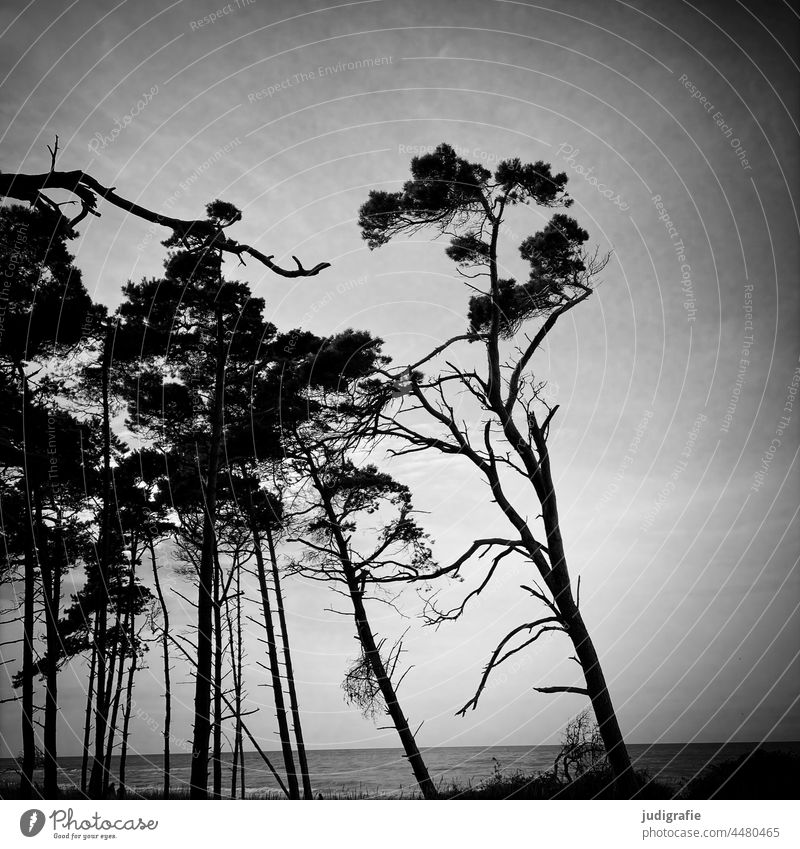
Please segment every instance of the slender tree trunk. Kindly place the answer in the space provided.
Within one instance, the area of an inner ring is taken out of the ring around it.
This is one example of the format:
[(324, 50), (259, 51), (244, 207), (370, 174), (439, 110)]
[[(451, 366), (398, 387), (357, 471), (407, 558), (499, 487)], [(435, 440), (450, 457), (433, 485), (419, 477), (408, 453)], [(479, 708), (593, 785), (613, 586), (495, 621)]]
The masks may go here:
[(295, 799), (299, 798), (299, 788), (293, 754), (282, 685), (271, 605), (269, 599), (266, 573), (259, 531), (251, 506), (250, 521), (257, 566), (257, 571), (264, 618), (271, 678), (277, 718), (290, 798)]
[(22, 742), (23, 748), (21, 770), (20, 791), (24, 798), (32, 798), (36, 795), (33, 778), (36, 762), (33, 695), (34, 691), (34, 664), (35, 608), (35, 597), (36, 544), (34, 539), (32, 502), (25, 421), (29, 409), (28, 386), (23, 364), (20, 360), (15, 365), (20, 381), (23, 416), (22, 432), (23, 452), (23, 467), (22, 486), (25, 499), (24, 536), (25, 540), (24, 561), (23, 640), (22, 675)]
[(243, 734), (241, 712), (242, 712), (243, 686), (242, 678), (243, 662), (242, 625), (241, 604), (241, 564), (237, 564), (236, 587), (237, 594), (236, 598), (237, 648), (236, 652), (238, 672), (236, 718), (236, 742), (238, 746), (240, 765), (240, 786), (241, 798), (245, 799), (245, 756), (243, 746)]
[(292, 663), (289, 639), (275, 546), (271, 528), (267, 523), (266, 532), (270, 557), (272, 575), (276, 600), (279, 628), (282, 636), (285, 671), (287, 683), (298, 757), (303, 787), (303, 795), (305, 799), (313, 799), (313, 794), (301, 724), (301, 720)]
[(57, 720), (58, 716), (58, 695), (57, 686), (60, 645), (58, 630), (58, 620), (61, 590), (60, 582), (59, 545), (55, 545), (55, 551), (51, 551), (42, 515), (41, 491), (37, 490), (36, 499), (36, 519), (40, 565), (45, 612), (45, 623), (47, 654), (47, 666), (45, 672), (45, 706), (43, 744), (44, 769), (43, 782), (44, 796), (50, 800), (58, 797)]
[(104, 697), (107, 708), (106, 713), (106, 737), (102, 771), (101, 792), (104, 797), (107, 793), (110, 785), (111, 775), (111, 756), (122, 689), (123, 671), (125, 656), (124, 635), (127, 628), (127, 610), (125, 616), (125, 626), (121, 628), (120, 612), (118, 608), (113, 631), (115, 636), (111, 647), (109, 664), (107, 670), (107, 684)]
[(223, 643), (220, 592), (221, 575), (218, 554), (215, 554), (214, 561), (214, 697), (213, 708), (214, 712), (213, 735), (212, 763), (213, 769), (213, 799), (221, 799), (222, 781), (222, 677)]
[(238, 722), (240, 761), (240, 799), (246, 799), (245, 773), (245, 753), (243, 747), (242, 724), (240, 719)]
[(58, 667), (62, 654), (62, 649), (59, 626), (62, 575), (66, 569), (61, 511), (57, 505), (53, 505), (56, 512), (56, 525), (52, 552), (46, 542), (46, 533), (42, 517), (42, 506), (40, 501), (37, 505), (37, 524), (39, 525), (43, 551), (42, 565), (43, 587), (46, 608), (45, 613), (47, 654), (45, 718), (44, 729), (44, 794), (48, 799), (59, 798), (58, 781), (57, 726), (58, 716)]
[(35, 794), (33, 779), (36, 757), (35, 735), (33, 715), (33, 690), (34, 686), (33, 663), (35, 571), (33, 551), (29, 548), (25, 554), (23, 627), (22, 698), (22, 737), (23, 751), (21, 769), (21, 783), (20, 788), (23, 798), (33, 798)]
[(86, 703), (84, 723), (84, 729), (81, 770), (81, 785), (80, 783), (81, 794), (85, 795), (87, 790), (88, 768), (88, 762), (90, 746), (93, 701), (95, 684), (96, 662), (96, 637), (94, 637), (91, 652), (91, 656), (89, 674), (89, 680)]
[(363, 589), (356, 574), (349, 554), (347, 542), (340, 526), (338, 517), (319, 474), (319, 470), (311, 453), (304, 445), (303, 449), (311, 477), (322, 502), (338, 552), (338, 556), (346, 581), (353, 606), (357, 635), (385, 702), (387, 712), (392, 720), (423, 796), (427, 799), (437, 799), (438, 794), (425, 764), (407, 720), (399, 704), (394, 686), (386, 670), (369, 623), (363, 601)]
[(214, 405), (211, 420), (211, 433), (206, 481), (204, 489), (205, 503), (201, 557), (199, 570), (197, 616), (197, 662), (195, 673), (194, 721), (190, 786), (190, 799), (205, 799), (208, 795), (208, 772), (212, 675), (212, 643), (214, 566), (217, 480), (223, 421), (225, 361), (225, 344), (222, 310), (218, 307), (216, 311), (216, 368), (214, 390)]
[[(129, 668), (126, 689), (126, 698), (123, 716), (123, 727), (121, 745), (119, 773), (119, 787), (118, 798), (127, 795), (126, 786), (126, 771), (129, 731), (132, 708), (132, 697), (134, 678), (137, 667), (137, 654), (134, 648)], [(135, 638), (134, 627), (134, 619), (132, 615), (130, 635), (132, 645)]]
[[(234, 716), (235, 722), (234, 741), (232, 751), (231, 778), (231, 787), (230, 798), (235, 800), (237, 791), (239, 746), (239, 725), (241, 713), (241, 694), (240, 679), (241, 669), (238, 664), (234, 641), (234, 630), (229, 601), (226, 596), (225, 603), (226, 620), (228, 631), (228, 638), (234, 690)], [(234, 568), (238, 571), (238, 564), (234, 562)]]
[(117, 725), (123, 690), (124, 672), (126, 656), (130, 655), (129, 674), (130, 681), (130, 671), (135, 665), (136, 647), (134, 643), (134, 598), (136, 567), (138, 555), (137, 547), (135, 542), (131, 544), (130, 555), (131, 560), (127, 590), (126, 607), (121, 631), (119, 627), (119, 616), (117, 623), (117, 639), (119, 663), (116, 688), (114, 695), (112, 715), (108, 730), (106, 757), (106, 777), (104, 783), (104, 794), (108, 791), (112, 770), (113, 749), (117, 730)]
[(163, 622), (162, 637), (162, 647), (165, 688), (164, 741), (163, 766), (164, 780), (163, 795), (165, 799), (169, 799), (170, 793), (170, 736), (171, 714), (171, 691), (169, 653), (169, 613), (162, 590), (159, 575), (155, 553), (155, 548), (152, 537), (148, 537), (148, 544), (151, 560), (155, 587), (162, 613)]
[(110, 706), (111, 711), (106, 743), (104, 778), (103, 785), (103, 794), (107, 794), (111, 783), (113, 750), (114, 746), (123, 688), (125, 661), (125, 648), (124, 643), (118, 651), (119, 655), (115, 686)]
[[(238, 652), (236, 646), (233, 621), (231, 614), (229, 599), (226, 594), (225, 603), (225, 608), (234, 691), (234, 701), (233, 708), (235, 724), (231, 771), (231, 789), (230, 798), (235, 800), (237, 793), (237, 787), (241, 738), (242, 686), (241, 641)], [(240, 595), (240, 569), (238, 555), (235, 555), (233, 567), (235, 571), (236, 583), (236, 605), (237, 625), (240, 639), (241, 620)]]
[(274, 626), (260, 536), (254, 517), (251, 517), (251, 526), (256, 556), (258, 577), (267, 637), (268, 654), (279, 732), (290, 794), (290, 798), (299, 798), (299, 789), (293, 755), (280, 671)]
[(89, 797), (98, 799), (102, 794), (104, 784), (107, 779), (104, 775), (104, 749), (109, 705), (106, 697), (107, 687), (107, 633), (108, 583), (108, 569), (110, 558), (111, 470), (110, 378), (112, 327), (110, 320), (106, 328), (101, 366), (102, 436), (103, 471), (102, 476), (102, 496), (100, 538), (98, 568), (97, 630), (96, 637), (97, 661), (97, 673), (95, 725), (95, 747), (89, 783)]

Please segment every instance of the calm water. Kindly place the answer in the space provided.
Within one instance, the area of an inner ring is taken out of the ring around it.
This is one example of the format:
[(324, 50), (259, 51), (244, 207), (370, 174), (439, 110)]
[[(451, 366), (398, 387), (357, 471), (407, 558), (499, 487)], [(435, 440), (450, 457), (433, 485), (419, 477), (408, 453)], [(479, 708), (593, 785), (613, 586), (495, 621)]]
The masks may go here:
[[(387, 796), (410, 795), (415, 787), (410, 769), (400, 749), (375, 749), (321, 750), (308, 752), (312, 783), (315, 794)], [(424, 754), (429, 770), (437, 783), (476, 784), (492, 775), (496, 765), (506, 774), (519, 771), (529, 774), (550, 769), (559, 750), (559, 746), (510, 746), (506, 747), (441, 747), (425, 750)], [(753, 744), (677, 744), (629, 745), (629, 751), (637, 769), (646, 769), (653, 778), (680, 784), (712, 763), (733, 758), (752, 750)], [(157, 755), (132, 755), (128, 755), (126, 783), (130, 789), (157, 790), (162, 786), (161, 757)], [(258, 754), (246, 752), (246, 789), (248, 795), (263, 795), (277, 790), (276, 784)], [(172, 754), (172, 787), (177, 791), (188, 787), (190, 756), (186, 754)], [(81, 761), (79, 757), (61, 758), (62, 786), (79, 786)], [(13, 777), (13, 762), (0, 759), (0, 780)], [(800, 743), (766, 744), (765, 748), (791, 750), (800, 753)], [(225, 795), (230, 792), (230, 762), (226, 761), (223, 767), (223, 787)], [(279, 773), (283, 773), (280, 752), (268, 752), (268, 756)]]

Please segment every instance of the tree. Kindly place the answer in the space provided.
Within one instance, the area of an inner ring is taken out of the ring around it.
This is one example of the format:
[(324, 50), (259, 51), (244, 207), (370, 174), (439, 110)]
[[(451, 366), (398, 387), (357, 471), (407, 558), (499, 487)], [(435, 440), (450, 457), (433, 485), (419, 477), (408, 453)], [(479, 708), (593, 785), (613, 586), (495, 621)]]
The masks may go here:
[[(372, 683), (370, 699), (357, 702), (369, 716), (380, 698), (397, 732), (424, 798), (436, 798), (437, 793), (400, 703), (392, 676), (401, 648), (386, 653), (384, 640), (378, 640), (370, 623), (366, 605), (368, 588), (380, 586), (388, 575), (396, 579), (408, 571), (415, 575), (433, 567), (426, 536), (416, 522), (409, 490), (372, 465), (357, 467), (349, 455), (359, 449), (358, 429), (363, 412), (356, 403), (357, 385), (387, 360), (381, 353), (381, 340), (350, 330), (324, 340), (294, 333), (283, 349), (290, 353), (277, 363), (272, 377), (257, 388), (253, 405), (264, 417), (271, 411), (283, 431), (283, 450), (295, 475), (295, 485), (304, 497), (297, 539), (307, 550), (293, 570), (311, 579), (329, 582), (350, 600), (361, 659), (357, 665)], [(371, 526), (379, 516), (377, 527)]]
[[(170, 744), (172, 705), (170, 651), (170, 623), (169, 610), (162, 587), (157, 548), (174, 530), (174, 525), (169, 521), (167, 498), (169, 487), (163, 455), (153, 451), (140, 450), (129, 453), (120, 459), (114, 483), (120, 526), (141, 559), (147, 553), (150, 564), (156, 598), (161, 617), (158, 625), (156, 612), (151, 611), (149, 627), (160, 635), (164, 679), (163, 762), (163, 797), (169, 799), (171, 777)], [(132, 684), (138, 653), (134, 653), (129, 671), (128, 690), (123, 736), (123, 752), (125, 748), (126, 730), (130, 721), (131, 696)], [(120, 765), (120, 786), (124, 786), (124, 770)], [(133, 633), (129, 640), (135, 645)]]
[[(475, 708), (490, 673), (511, 656), (552, 630), (565, 633), (572, 643), (586, 686), (537, 687), (538, 692), (568, 692), (589, 696), (620, 794), (630, 796), (635, 790), (635, 779), (600, 662), (573, 591), (560, 525), (548, 441), (557, 406), (549, 407), (529, 367), (561, 317), (587, 299), (605, 262), (583, 249), (589, 234), (567, 215), (557, 212), (543, 229), (524, 240), (518, 250), (529, 266), (526, 282), (500, 276), (499, 243), (507, 213), (516, 205), (532, 203), (544, 208), (569, 207), (565, 174), (553, 174), (547, 163), (524, 164), (517, 158), (501, 162), (493, 174), (481, 165), (466, 161), (444, 143), (432, 153), (411, 160), (411, 179), (397, 192), (372, 191), (360, 210), (359, 221), (363, 236), (372, 250), (398, 236), (429, 228), (451, 240), (446, 251), (475, 293), (469, 301), (469, 330), (444, 342), (428, 355), (399, 372), (384, 371), (385, 383), (373, 393), (377, 431), (404, 441), (396, 455), (431, 450), (468, 459), (480, 472), (514, 532), (509, 538), (478, 538), (456, 562), (437, 571), (437, 575), (457, 575), (474, 554), (496, 553), (483, 582), (455, 610), (433, 613), (437, 621), (456, 618), (489, 581), (504, 558), (513, 554), (532, 562), (542, 583), (524, 587), (531, 597), (545, 605), (548, 614), (513, 628), (492, 654), (473, 698), (459, 712)], [(419, 371), (454, 345), (466, 342), (480, 347), (483, 363), (470, 370), (447, 363), (435, 377), (427, 378)], [(517, 500), (508, 484), (509, 475), (520, 475), (542, 511), (535, 520), (526, 497)], [(454, 392), (461, 392), (475, 404), (475, 419), (468, 423), (454, 413)], [(515, 346), (521, 327), (535, 320), (539, 327)], [(437, 435), (415, 423), (420, 415), (440, 428)]]
[[(199, 538), (195, 704), (191, 790), (192, 798), (206, 798), (208, 791), (209, 748), (212, 728), (212, 697), (215, 693), (214, 716), (221, 717), (221, 688), (215, 686), (223, 645), (219, 584), (217, 526), (219, 480), (225, 464), (223, 449), (228, 412), (227, 395), (235, 397), (239, 386), (248, 383), (267, 355), (274, 327), (263, 319), (264, 300), (252, 297), (248, 285), (223, 279), (221, 254), (218, 250), (177, 251), (169, 256), (164, 279), (126, 285), (120, 315), (128, 332), (136, 337), (141, 356), (139, 373), (131, 384), (129, 404), (131, 426), (169, 459), (170, 478), (181, 482), (170, 487), (173, 498), (187, 496), (186, 507), (201, 505), (202, 529)], [(208, 206), (208, 215), (222, 227), (240, 214), (232, 206), (216, 201)], [(215, 788), (220, 788), (219, 769), (215, 771)]]
[[(274, 262), (274, 257), (230, 238), (226, 231), (243, 217), (234, 206), (217, 201), (207, 206), (205, 219), (180, 219), (163, 215), (127, 200), (83, 171), (57, 171), (58, 139), (56, 135), (48, 172), (42, 174), (0, 173), (0, 196), (30, 203), (30, 212), (18, 207), (2, 208), (2, 252), (7, 278), (14, 277), (14, 283), (4, 285), (0, 300), (11, 305), (3, 307), (1, 327), (3, 379), (19, 379), (21, 406), (16, 412), (22, 422), (29, 418), (30, 390), (24, 364), (53, 343), (51, 351), (80, 337), (89, 302), (64, 243), (76, 234), (74, 228), (89, 215), (99, 216), (98, 204), (101, 200), (171, 231), (165, 245), (181, 250), (171, 260), (174, 273), (192, 278), (194, 268), (221, 267), (222, 256), (252, 257), (281, 277), (292, 278), (315, 276), (330, 265), (324, 261), (308, 269), (294, 256), (295, 268), (289, 270)], [(112, 559), (110, 517), (111, 443), (110, 335), (120, 329), (116, 319), (107, 323), (100, 368), (103, 443), (103, 479), (98, 538), (95, 618), (87, 700), (82, 787), (87, 781), (90, 718), (95, 715), (95, 750), (89, 787), (94, 796), (100, 791), (112, 676), (107, 674), (107, 588)], [(210, 682), (206, 673), (211, 661), (210, 585), (214, 556), (214, 507), (222, 415), (223, 344), (217, 332), (214, 404), (208, 448), (204, 496), (208, 506), (198, 604), (198, 658), (192, 794), (205, 797), (207, 782)], [(23, 624), (23, 788), (31, 792), (36, 747), (33, 722), (34, 603), (37, 548), (31, 522), (21, 522), (25, 581)], [(149, 316), (138, 316), (142, 354), (150, 346), (150, 364), (163, 362), (168, 346), (152, 351), (152, 332), (144, 345)], [(49, 196), (50, 191), (69, 191), (79, 205), (79, 212), (71, 218), (61, 212), (66, 203), (58, 203)], [(24, 470), (28, 467), (25, 433), (16, 447)], [(31, 515), (33, 501), (22, 473), (26, 514)], [(153, 371), (142, 376), (151, 389), (158, 382)], [(29, 233), (25, 215), (35, 224)], [(213, 309), (216, 316), (222, 311), (218, 304)], [(59, 301), (58, 283), (64, 283)]]
[[(32, 797), (36, 746), (33, 714), (35, 601), (37, 574), (46, 582), (46, 628), (55, 649), (61, 574), (38, 557), (46, 551), (46, 490), (52, 480), (48, 455), (47, 411), (37, 397), (39, 389), (36, 378), (48, 358), (61, 354), (79, 341), (84, 319), (91, 302), (65, 243), (75, 234), (54, 211), (11, 206), (0, 208), (0, 259), (4, 268), (2, 323), (0, 327), (0, 370), (5, 394), (13, 402), (2, 409), (6, 474), (10, 472), (22, 497), (22, 520), (19, 527), (24, 576), (23, 607), (23, 653), (20, 677), (22, 692), (22, 793)], [(56, 780), (55, 723), (57, 711), (56, 665), (47, 676), (46, 717), (46, 765), (48, 790), (53, 792)]]

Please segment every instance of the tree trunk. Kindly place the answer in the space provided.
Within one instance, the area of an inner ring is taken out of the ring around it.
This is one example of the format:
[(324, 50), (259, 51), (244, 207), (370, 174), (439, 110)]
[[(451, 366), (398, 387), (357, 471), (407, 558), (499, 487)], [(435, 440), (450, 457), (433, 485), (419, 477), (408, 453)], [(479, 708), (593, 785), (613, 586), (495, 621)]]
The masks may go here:
[(240, 799), (246, 799), (245, 774), (245, 753), (243, 748), (242, 723), (240, 719), (237, 724), (238, 728), (239, 740), (240, 762)]
[(218, 554), (215, 554), (214, 561), (214, 695), (213, 752), (212, 756), (213, 776), (213, 799), (221, 799), (222, 779), (222, 677), (223, 645), (220, 593), (220, 567)]
[(148, 546), (150, 553), (155, 587), (162, 613), (163, 622), (162, 637), (162, 647), (165, 688), (164, 745), (163, 763), (164, 783), (163, 793), (164, 799), (169, 799), (170, 791), (170, 736), (171, 714), (171, 690), (169, 656), (169, 613), (162, 590), (158, 571), (154, 545), (152, 537), (148, 537)]
[(243, 746), (243, 733), (241, 716), (243, 693), (242, 673), (243, 667), (242, 623), (241, 612), (241, 565), (237, 563), (236, 587), (237, 595), (236, 599), (237, 647), (236, 652), (238, 672), (236, 711), (236, 732), (235, 740), (238, 747), (240, 767), (240, 786), (241, 798), (245, 799), (245, 756)]
[(89, 682), (87, 694), (84, 723), (84, 729), (81, 770), (81, 785), (80, 783), (81, 794), (85, 795), (87, 790), (88, 764), (90, 746), (92, 715), (93, 699), (95, 683), (96, 663), (96, 637), (92, 645), (89, 675)]
[(234, 691), (234, 699), (233, 710), (235, 722), (234, 739), (232, 751), (231, 780), (231, 789), (230, 798), (235, 800), (237, 793), (237, 787), (241, 738), (242, 687), (241, 679), (242, 671), (241, 636), (240, 574), (238, 556), (235, 556), (234, 565), (236, 580), (236, 606), (238, 641), (238, 651), (235, 639), (233, 621), (228, 597), (225, 598), (225, 607)]
[(201, 557), (198, 580), (197, 627), (197, 661), (195, 672), (194, 722), (190, 784), (190, 799), (205, 799), (208, 795), (208, 772), (212, 675), (212, 652), (213, 598), (216, 508), (216, 496), (220, 446), (222, 437), (225, 364), (224, 329), (221, 308), (216, 309), (216, 366), (214, 392), (214, 404), (211, 420), (211, 432), (206, 480), (204, 489), (205, 503)]
[(111, 714), (108, 729), (106, 744), (104, 777), (103, 784), (103, 795), (107, 794), (111, 783), (113, 750), (115, 743), (115, 738), (123, 688), (126, 649), (124, 643), (118, 648), (118, 656), (117, 679), (110, 705)]
[(257, 571), (264, 618), (271, 678), (277, 718), (290, 798), (295, 799), (299, 798), (299, 789), (293, 755), (281, 680), (274, 626), (268, 592), (266, 573), (260, 537), (255, 517), (251, 510), (250, 521), (257, 566)]
[(58, 782), (57, 732), (58, 710), (58, 666), (62, 652), (59, 625), (62, 574), (66, 569), (61, 511), (57, 505), (53, 505), (56, 512), (56, 525), (52, 552), (47, 545), (42, 517), (42, 507), (40, 502), (37, 506), (37, 517), (43, 553), (42, 563), (43, 591), (45, 599), (45, 613), (47, 656), (45, 716), (44, 729), (44, 795), (51, 800), (59, 797)]
[[(497, 235), (503, 207), (493, 224), (490, 252), (493, 306), (491, 331), (487, 344), (488, 366), (488, 409), (498, 417), (505, 436), (522, 461), (541, 508), (541, 516), (546, 535), (549, 569), (541, 567), (542, 555), (526, 519), (511, 507), (504, 494), (495, 465), (485, 465), (484, 469), (496, 500), (517, 530), (551, 593), (562, 622), (574, 645), (577, 659), (583, 668), (587, 692), (592, 704), (614, 777), (616, 793), (628, 799), (636, 792), (637, 783), (596, 652), (572, 594), (570, 579), (561, 533), (555, 485), (552, 476), (546, 431), (539, 425), (531, 411), (527, 411), (528, 439), (522, 436), (513, 417), (513, 408), (507, 407), (502, 397), (499, 343), (499, 283), (496, 257)], [(535, 454), (531, 444), (531, 438), (536, 448)]]
[(33, 690), (34, 686), (33, 663), (34, 611), (35, 575), (33, 551), (29, 548), (25, 555), (23, 627), (22, 696), (22, 740), (23, 748), (20, 791), (24, 798), (33, 798), (35, 794), (33, 779), (36, 757), (35, 735), (33, 716)]
[(138, 547), (134, 537), (132, 541), (129, 554), (130, 560), (129, 578), (127, 589), (127, 600), (122, 631), (117, 623), (119, 665), (116, 689), (113, 702), (113, 709), (111, 722), (108, 729), (108, 735), (106, 755), (106, 778), (104, 784), (104, 794), (107, 793), (112, 772), (112, 762), (114, 741), (117, 729), (117, 723), (123, 688), (124, 670), (126, 655), (130, 655), (129, 674), (129, 682), (132, 683), (131, 675), (136, 663), (136, 653), (134, 623), (134, 598), (136, 567), (138, 556)]
[[(33, 659), (34, 655), (33, 645), (35, 633), (35, 611), (34, 607), (36, 558), (35, 543), (33, 536), (33, 520), (32, 501), (28, 468), (28, 451), (23, 417), (23, 472), (22, 483), (25, 500), (26, 521), (24, 521), (25, 531), (24, 572), (23, 628), (22, 682), (22, 727), (21, 732), (23, 749), (20, 779), (20, 791), (24, 799), (36, 796), (33, 778), (36, 762), (36, 754), (33, 699), (34, 687)], [(20, 381), (23, 415), (29, 409), (27, 378), (21, 361), (15, 364)]]
[[(126, 768), (130, 721), (132, 708), (132, 695), (134, 678), (137, 666), (137, 655), (134, 649), (128, 672), (128, 678), (126, 688), (126, 699), (123, 716), (123, 726), (120, 757), (118, 799), (126, 795)], [(131, 617), (131, 643), (134, 638), (134, 621)]]
[(387, 712), (397, 731), (413, 772), (424, 798), (437, 799), (438, 794), (397, 698), (396, 691), (386, 670), (371, 629), (363, 602), (363, 588), (360, 584), (351, 560), (347, 542), (341, 528), (338, 517), (319, 474), (319, 470), (310, 451), (303, 447), (308, 469), (316, 489), (320, 496), (336, 547), (353, 606), (357, 635), (385, 703)]
[(58, 619), (61, 595), (59, 553), (61, 548), (57, 543), (54, 547), (56, 551), (51, 551), (44, 524), (42, 513), (41, 492), (37, 489), (36, 500), (36, 519), (40, 565), (44, 602), (47, 667), (45, 671), (45, 708), (43, 742), (43, 784), (44, 796), (50, 800), (58, 797), (57, 721), (58, 715), (58, 697), (57, 690), (58, 664), (60, 653), (60, 642), (58, 630)]
[(379, 652), (363, 603), (363, 593), (352, 570), (348, 568), (347, 573), (348, 588), (353, 605), (357, 633), (367, 660), (375, 677), (386, 705), (386, 709), (397, 731), (407, 757), (424, 798), (435, 799), (439, 797), (407, 721), (399, 704), (395, 690)]
[(101, 520), (98, 571), (98, 589), (96, 629), (97, 679), (95, 703), (95, 747), (89, 783), (89, 797), (96, 799), (102, 795), (105, 781), (104, 770), (104, 749), (109, 705), (106, 697), (107, 687), (107, 644), (108, 572), (110, 557), (111, 474), (110, 373), (112, 328), (110, 320), (106, 328), (101, 366), (102, 436), (102, 448), (103, 462)]
[(576, 607), (568, 620), (569, 624), (568, 632), (576, 651), (576, 655), (583, 669), (586, 686), (606, 752), (607, 759), (615, 778), (615, 790), (617, 796), (628, 799), (633, 798), (639, 787), (621, 731), (598, 657), (580, 612)]
[(285, 671), (286, 676), (295, 737), (303, 787), (303, 795), (305, 799), (313, 799), (313, 793), (302, 731), (299, 707), (293, 671), (288, 632), (274, 541), (271, 529), (268, 524), (266, 529), (278, 618), (279, 628), (282, 635)]
[[(237, 655), (234, 642), (234, 630), (229, 601), (226, 596), (225, 603), (226, 620), (228, 631), (228, 637), (234, 692), (234, 703), (233, 708), (235, 724), (231, 769), (231, 785), (230, 798), (235, 800), (237, 793), (239, 746), (239, 726), (241, 715), (241, 690), (240, 681), (241, 667), (237, 660)], [(234, 568), (238, 570), (238, 564), (234, 562)], [(238, 592), (238, 579), (237, 581), (237, 594)]]

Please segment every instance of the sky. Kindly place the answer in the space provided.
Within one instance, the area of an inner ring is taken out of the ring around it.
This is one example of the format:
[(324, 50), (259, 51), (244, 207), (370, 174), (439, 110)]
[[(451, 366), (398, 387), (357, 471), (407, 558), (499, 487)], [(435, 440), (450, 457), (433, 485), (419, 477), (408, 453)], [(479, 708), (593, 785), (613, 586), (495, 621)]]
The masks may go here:
[[(337, 4), (233, 0), (221, 10), (204, 0), (46, 3), (0, 2), (0, 169), (41, 173), (49, 167), (48, 145), (59, 134), (59, 168), (84, 170), (125, 197), (180, 217), (197, 217), (216, 196), (238, 205), (245, 217), (230, 234), (283, 261), (330, 262), (332, 267), (312, 279), (285, 280), (253, 262), (225, 272), (250, 283), (279, 329), (301, 326), (324, 335), (353, 326), (379, 334), (396, 365), (405, 365), (466, 328), (467, 292), (439, 243), (423, 233), (370, 253), (356, 228), (357, 210), (371, 188), (396, 189), (407, 177), (410, 158), (446, 140), (463, 156), (491, 168), (506, 157), (547, 161), (570, 176), (571, 212), (610, 259), (594, 296), (563, 320), (535, 367), (560, 407), (551, 446), (567, 556), (624, 731), (630, 742), (799, 740), (798, 663), (798, 308), (798, 15), (785, 2), (704, 2), (373, 0)], [(402, 704), (423, 746), (556, 743), (567, 720), (585, 706), (580, 696), (537, 694), (533, 686), (577, 683), (569, 645), (555, 636), (521, 656), (485, 693), (477, 710), (457, 718), (497, 641), (513, 626), (539, 613), (520, 589), (531, 567), (511, 563), (467, 617), (434, 631), (419, 624), (420, 600), (409, 590), (397, 601), (400, 611), (374, 604), (375, 630), (392, 640), (407, 630)], [(287, 609), (308, 746), (344, 748), (397, 745), (395, 737), (345, 704), (340, 684), (355, 650), (352, 621), (329, 611), (336, 599), (327, 588), (287, 579)], [(420, 456), (393, 461), (387, 468), (412, 488), (440, 563), (451, 562), (477, 537), (503, 531), (505, 521), (465, 459)], [(103, 204), (101, 217), (83, 222), (72, 248), (92, 296), (113, 307), (124, 282), (161, 273), (166, 233)], [(131, 748), (142, 753), (159, 751), (163, 684), (155, 645), (137, 681)], [(78, 753), (87, 670), (76, 662), (60, 678), (61, 752)], [(262, 707), (248, 722), (267, 747), (277, 744), (265, 674), (255, 664), (264, 651), (255, 632), (248, 634), (250, 703)], [(523, 207), (510, 216), (500, 258), (511, 273), (524, 273), (515, 246), (547, 221), (546, 211)], [(177, 664), (175, 751), (190, 738), (192, 686), (186, 668)], [(19, 751), (19, 710), (0, 705), (0, 755)], [(482, 575), (478, 562), (464, 571), (466, 583), (442, 585), (443, 598), (456, 599)], [(173, 595), (177, 625), (189, 623), (190, 611)]]

